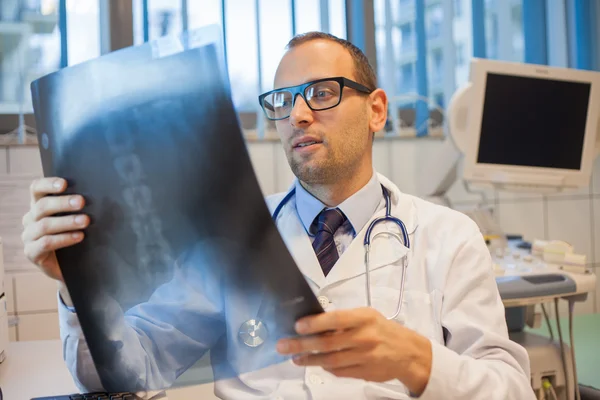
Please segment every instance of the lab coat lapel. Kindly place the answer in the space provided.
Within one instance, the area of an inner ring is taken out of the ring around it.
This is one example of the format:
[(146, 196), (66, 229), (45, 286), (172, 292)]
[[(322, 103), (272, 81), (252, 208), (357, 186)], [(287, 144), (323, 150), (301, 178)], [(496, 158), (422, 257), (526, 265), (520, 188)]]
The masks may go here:
[(297, 213), (295, 201), (293, 197), (286, 206), (282, 209), (281, 216), (278, 222), (279, 231), (287, 247), (303, 275), (313, 283), (320, 288), (325, 284), (325, 277), (315, 253), (308, 235), (305, 230)]
[[(375, 219), (385, 216), (385, 210), (382, 199), (382, 206), (356, 236), (325, 279), (325, 287), (366, 273), (364, 237), (369, 226)], [(398, 240), (387, 235), (381, 235), (371, 241), (370, 260), (370, 270), (373, 271), (396, 262), (406, 256), (410, 263), (410, 251)], [(410, 244), (413, 249), (414, 235), (417, 225), (415, 205), (410, 197), (401, 193), (393, 184), (384, 177), (379, 175), (380, 182), (390, 191), (390, 197), (392, 204), (392, 215), (404, 222), (409, 235)], [(376, 225), (371, 234), (371, 239), (381, 232), (392, 232), (400, 235), (400, 230), (394, 222), (384, 222)]]

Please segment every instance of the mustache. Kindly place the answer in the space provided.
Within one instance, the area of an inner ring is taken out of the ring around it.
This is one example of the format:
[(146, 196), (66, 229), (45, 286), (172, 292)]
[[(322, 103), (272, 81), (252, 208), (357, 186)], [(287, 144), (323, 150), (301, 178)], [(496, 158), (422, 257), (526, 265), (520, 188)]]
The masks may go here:
[(324, 141), (325, 136), (323, 132), (315, 131), (309, 131), (301, 129), (293, 129), (292, 134), (289, 139), (289, 142), (292, 142), (298, 138), (304, 136), (311, 136), (316, 138), (320, 140), (320, 141)]

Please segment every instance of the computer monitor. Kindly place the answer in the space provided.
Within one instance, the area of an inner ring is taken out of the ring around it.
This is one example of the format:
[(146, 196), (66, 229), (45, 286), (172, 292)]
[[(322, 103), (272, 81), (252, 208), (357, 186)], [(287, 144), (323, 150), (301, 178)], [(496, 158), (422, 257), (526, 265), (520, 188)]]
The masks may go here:
[[(473, 59), (471, 66), (470, 88), (464, 94), (468, 99), (468, 111), (463, 114), (465, 132), (453, 132), (454, 135), (467, 135), (458, 140), (462, 145), (465, 158), (463, 175), (465, 180), (472, 183), (490, 184), (501, 190), (556, 191), (589, 186), (597, 145), (597, 136), (600, 129), (600, 73), (596, 72), (491, 60)], [(460, 118), (461, 107), (454, 107), (453, 115)]]

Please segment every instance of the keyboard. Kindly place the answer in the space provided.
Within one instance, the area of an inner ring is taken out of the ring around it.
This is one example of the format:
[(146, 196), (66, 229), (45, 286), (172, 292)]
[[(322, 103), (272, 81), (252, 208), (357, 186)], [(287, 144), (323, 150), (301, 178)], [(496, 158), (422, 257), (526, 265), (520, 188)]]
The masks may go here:
[(33, 400), (137, 400), (140, 398), (129, 392), (117, 393), (111, 393), (97, 392), (95, 393), (90, 393), (76, 394), (57, 396), (45, 397), (41, 397), (30, 399)]

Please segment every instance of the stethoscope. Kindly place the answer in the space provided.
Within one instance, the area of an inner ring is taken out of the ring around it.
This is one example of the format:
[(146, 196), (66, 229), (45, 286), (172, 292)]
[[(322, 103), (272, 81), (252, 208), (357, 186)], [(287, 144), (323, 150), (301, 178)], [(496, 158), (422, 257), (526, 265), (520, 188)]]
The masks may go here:
[[(385, 203), (385, 215), (372, 221), (367, 228), (364, 239), (365, 254), (366, 286), (367, 303), (370, 308), (372, 305), (372, 301), (370, 283), (370, 253), (372, 241), (379, 236), (385, 235), (390, 236), (399, 241), (405, 248), (410, 249), (410, 242), (408, 232), (404, 223), (398, 218), (391, 215), (391, 199), (388, 189), (381, 185)], [(264, 343), (268, 335), (268, 330), (265, 324), (259, 318), (246, 321), (240, 326), (239, 337), (246, 346), (251, 347), (257, 347)], [(400, 313), (402, 307), (407, 264), (407, 257), (403, 256), (402, 275), (399, 299), (394, 314), (386, 317), (389, 320), (395, 319)], [(272, 218), (277, 224), (277, 220), (283, 208), (292, 198), (295, 194), (295, 188), (292, 188), (280, 202), (272, 214)], [(400, 235), (396, 233), (388, 231), (383, 231), (376, 234), (372, 235), (373, 230), (377, 225), (386, 222), (391, 222), (396, 224), (400, 230)]]

